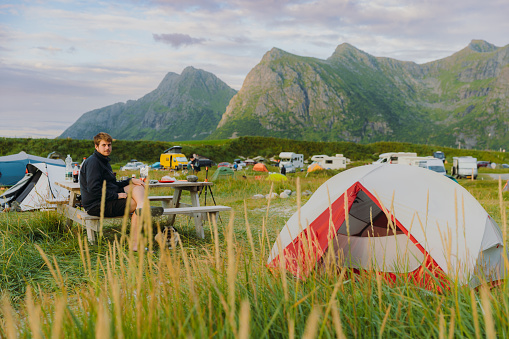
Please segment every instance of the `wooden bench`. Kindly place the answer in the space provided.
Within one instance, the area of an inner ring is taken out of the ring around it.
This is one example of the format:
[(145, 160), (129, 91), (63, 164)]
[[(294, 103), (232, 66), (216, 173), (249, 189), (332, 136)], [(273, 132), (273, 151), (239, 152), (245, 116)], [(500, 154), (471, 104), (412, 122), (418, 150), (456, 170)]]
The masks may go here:
[(195, 220), (195, 228), (198, 236), (203, 239), (205, 237), (203, 227), (203, 220), (208, 220), (208, 217), (210, 214), (211, 220), (217, 220), (217, 213), (224, 211), (230, 211), (232, 207), (217, 205), (213, 206), (196, 206), (172, 208), (164, 208), (163, 215), (168, 215), (170, 216), (179, 214), (192, 216)]
[(69, 202), (69, 200), (67, 199), (46, 199), (46, 203), (49, 205), (55, 205), (64, 204), (68, 204)]
[[(89, 215), (86, 211), (76, 208), (72, 206), (68, 205), (69, 200), (47, 200), (47, 203), (54, 205), (57, 205), (57, 211), (62, 214), (67, 218), (84, 226), (87, 232), (87, 237), (90, 243), (93, 244), (95, 243), (95, 233), (99, 231), (100, 223), (100, 217)], [(148, 196), (148, 201), (162, 201), (163, 208), (171, 206), (173, 196)], [(120, 216), (118, 217), (105, 217), (104, 220), (115, 219), (119, 219), (124, 217)]]
[[(163, 215), (172, 216), (180, 214), (192, 216), (196, 220), (200, 222), (195, 222), (195, 226), (197, 234), (200, 238), (204, 238), (203, 221), (208, 219), (208, 215), (210, 215), (212, 220), (217, 220), (217, 213), (224, 211), (230, 211), (232, 207), (224, 206), (204, 206), (192, 207), (192, 205), (180, 203), (180, 207), (164, 207), (169, 205), (171, 202), (172, 196), (149, 196), (149, 201), (162, 201), (164, 209)], [(67, 218), (84, 226), (87, 232), (87, 238), (91, 244), (95, 244), (95, 233), (99, 231), (100, 225), (100, 217), (90, 215), (85, 211), (68, 205), (66, 201), (55, 201), (57, 200), (51, 202), (57, 205), (57, 211), (62, 214)], [(117, 217), (105, 217), (104, 220), (117, 219), (123, 218), (123, 216)]]
[(170, 208), (173, 200), (173, 196), (148, 196), (148, 200), (152, 202), (153, 201), (161, 201), (162, 203), (162, 207), (165, 208)]
[[(66, 204), (57, 204), (57, 211), (62, 214), (67, 218), (84, 226), (87, 232), (87, 237), (90, 243), (93, 244), (95, 243), (95, 232), (99, 232), (100, 222), (100, 218), (98, 217), (89, 215), (86, 211), (70, 206)], [(122, 216), (114, 218), (104, 218), (104, 220), (109, 219), (123, 218)]]

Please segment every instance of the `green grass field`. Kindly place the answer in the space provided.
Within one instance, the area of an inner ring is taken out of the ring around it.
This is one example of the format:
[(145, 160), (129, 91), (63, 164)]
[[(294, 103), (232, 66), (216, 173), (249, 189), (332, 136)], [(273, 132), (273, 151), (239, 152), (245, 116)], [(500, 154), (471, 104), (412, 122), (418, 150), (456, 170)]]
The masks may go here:
[[(128, 250), (129, 227), (120, 221), (106, 221), (97, 245), (89, 246), (84, 231), (75, 226), (67, 228), (65, 220), (53, 211), (13, 213), (0, 213), (0, 288), (2, 292), (0, 334), (4, 338), (207, 338), (345, 338), (462, 338), (507, 337), (509, 333), (509, 287), (506, 282), (490, 290), (484, 287), (474, 290), (452, 283), (451, 289), (444, 291), (428, 291), (404, 281), (389, 285), (373, 272), (354, 273), (344, 267), (315, 270), (307, 280), (297, 279), (281, 270), (269, 270), (266, 265), (268, 253), (285, 222), (310, 197), (298, 195), (285, 199), (252, 199), (255, 194), (279, 193), (286, 189), (302, 192), (309, 190), (313, 192), (336, 172), (300, 173), (288, 175), (289, 181), (276, 183), (265, 180), (265, 175), (248, 170), (236, 172), (236, 179), (217, 181), (211, 190), (216, 203), (233, 207), (232, 214), (223, 213), (217, 223), (206, 223), (204, 240), (197, 238), (192, 221), (182, 216), (177, 217), (176, 225), (181, 237), (181, 245), (173, 250), (164, 249), (151, 240), (152, 226), (161, 227), (166, 224), (163, 218), (144, 221), (146, 245), (151, 251), (135, 253)], [(499, 193), (499, 182), (495, 180), (459, 180), (474, 196), (501, 227), (508, 222), (504, 218), (508, 206), (509, 193)], [(152, 195), (171, 194), (171, 190), (162, 188), (148, 192)], [(169, 173), (157, 170), (150, 175), (157, 179)], [(207, 193), (207, 204), (212, 204), (212, 196)], [(205, 175), (203, 170), (198, 177), (203, 180)], [(201, 194), (201, 205), (206, 197)]]

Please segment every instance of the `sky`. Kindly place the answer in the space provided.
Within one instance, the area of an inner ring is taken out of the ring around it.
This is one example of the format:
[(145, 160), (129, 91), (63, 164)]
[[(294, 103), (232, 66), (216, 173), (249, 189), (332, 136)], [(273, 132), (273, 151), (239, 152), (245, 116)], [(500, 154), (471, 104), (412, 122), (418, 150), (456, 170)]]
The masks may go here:
[(482, 39), (500, 47), (509, 45), (509, 0), (360, 0), (279, 0), (106, 0), (98, 1), (76, 0), (0, 0), (0, 137), (56, 138), (86, 112), (120, 102), (138, 99), (156, 88), (168, 72), (180, 74), (184, 68), (191, 66), (214, 74), (232, 88), (239, 90), (248, 72), (259, 63), (265, 53), (275, 47), (297, 55), (327, 59), (341, 43), (348, 43), (374, 56), (424, 63), (447, 57), (464, 48), (474, 39)]

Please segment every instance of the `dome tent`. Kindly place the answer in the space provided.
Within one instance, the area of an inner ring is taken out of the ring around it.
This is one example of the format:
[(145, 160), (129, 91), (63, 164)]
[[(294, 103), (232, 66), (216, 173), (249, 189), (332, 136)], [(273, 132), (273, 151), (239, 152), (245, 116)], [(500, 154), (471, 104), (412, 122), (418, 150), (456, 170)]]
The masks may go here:
[(269, 172), (266, 166), (262, 163), (256, 163), (253, 167), (254, 172), (255, 171), (264, 172)]
[(267, 176), (266, 180), (275, 181), (287, 181), (288, 179), (285, 175), (278, 173), (271, 173)]
[(13, 186), (0, 195), (0, 205), (4, 207), (6, 203), (12, 204), (16, 201), (22, 211), (36, 210), (37, 209), (55, 207), (54, 205), (48, 204), (46, 200), (62, 200), (68, 197), (68, 191), (54, 183), (57, 181), (63, 181), (65, 176), (65, 167), (48, 163), (26, 164), (27, 172), (24, 177)]
[(234, 170), (228, 167), (218, 167), (211, 177), (211, 181), (214, 181), (219, 179), (230, 178), (235, 178), (235, 174)]
[(315, 162), (313, 163), (312, 164), (308, 166), (307, 171), (309, 173), (315, 171), (324, 170), (324, 168), (319, 164)]
[(5, 186), (11, 186), (15, 184), (19, 181), (25, 176), (26, 172), (26, 168), (27, 164), (44, 163), (59, 166), (65, 167), (64, 161), (60, 159), (53, 159), (45, 158), (28, 154), (22, 151), (17, 154), (9, 155), (0, 157), (0, 185)]
[(336, 175), (323, 184), (300, 210), (291, 217), (281, 231), (268, 259), (268, 266), (278, 267), (281, 259), (279, 248), (283, 249), (285, 265), (290, 272), (298, 276), (307, 276), (316, 263), (331, 256), (339, 264), (356, 269), (375, 270), (395, 279), (399, 276), (411, 278), (414, 282), (431, 289), (435, 280), (430, 275), (439, 279), (445, 276), (455, 279), (462, 285), (478, 286), (483, 281), (493, 282), (504, 278), (505, 274), (503, 238), (499, 227), (470, 193), (458, 184), (432, 171), (413, 166), (376, 164), (354, 168)]

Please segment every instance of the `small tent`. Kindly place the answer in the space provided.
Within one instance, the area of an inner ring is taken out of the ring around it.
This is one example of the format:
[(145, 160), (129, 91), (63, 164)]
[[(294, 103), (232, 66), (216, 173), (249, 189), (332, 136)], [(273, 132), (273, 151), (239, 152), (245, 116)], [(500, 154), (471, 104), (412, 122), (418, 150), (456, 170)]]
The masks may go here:
[(156, 162), (152, 164), (151, 163), (150, 168), (155, 169), (161, 169), (161, 164), (160, 162)]
[(211, 181), (215, 181), (220, 179), (235, 178), (235, 174), (234, 170), (228, 167), (221, 166), (223, 167), (218, 167), (211, 177)]
[(266, 180), (275, 181), (286, 181), (288, 180), (286, 176), (280, 173), (270, 173), (267, 178)]
[(262, 172), (269, 172), (266, 166), (262, 163), (256, 163), (253, 167), (254, 172), (255, 171)]
[(271, 251), (268, 261), (268, 266), (277, 267), (284, 263), (288, 271), (303, 278), (320, 262), (330, 262), (360, 270), (374, 270), (393, 280), (403, 277), (429, 289), (446, 284), (446, 276), (473, 288), (485, 281), (494, 282), (505, 277), (504, 250), (501, 230), (479, 203), (466, 189), (440, 174), (415, 166), (376, 164), (350, 169), (333, 177), (320, 186), (304, 206), (287, 221)]
[(65, 178), (65, 167), (46, 163), (37, 163), (35, 164), (26, 164), (27, 173), (21, 180), (11, 187), (0, 196), (0, 205), (5, 208), (5, 203), (11, 204), (15, 201), (18, 203), (22, 211), (34, 210), (36, 209), (53, 207), (46, 202), (47, 199), (64, 199), (68, 197), (68, 191), (55, 184), (55, 181), (63, 181)]
[(309, 173), (315, 171), (324, 170), (324, 168), (319, 164), (315, 162), (313, 163), (312, 164), (308, 166), (307, 171)]
[(0, 186), (11, 186), (15, 184), (23, 178), (26, 172), (26, 168), (27, 164), (44, 163), (65, 167), (64, 161), (60, 159), (52, 159), (31, 155), (23, 151), (17, 154), (5, 156), (0, 157)]

